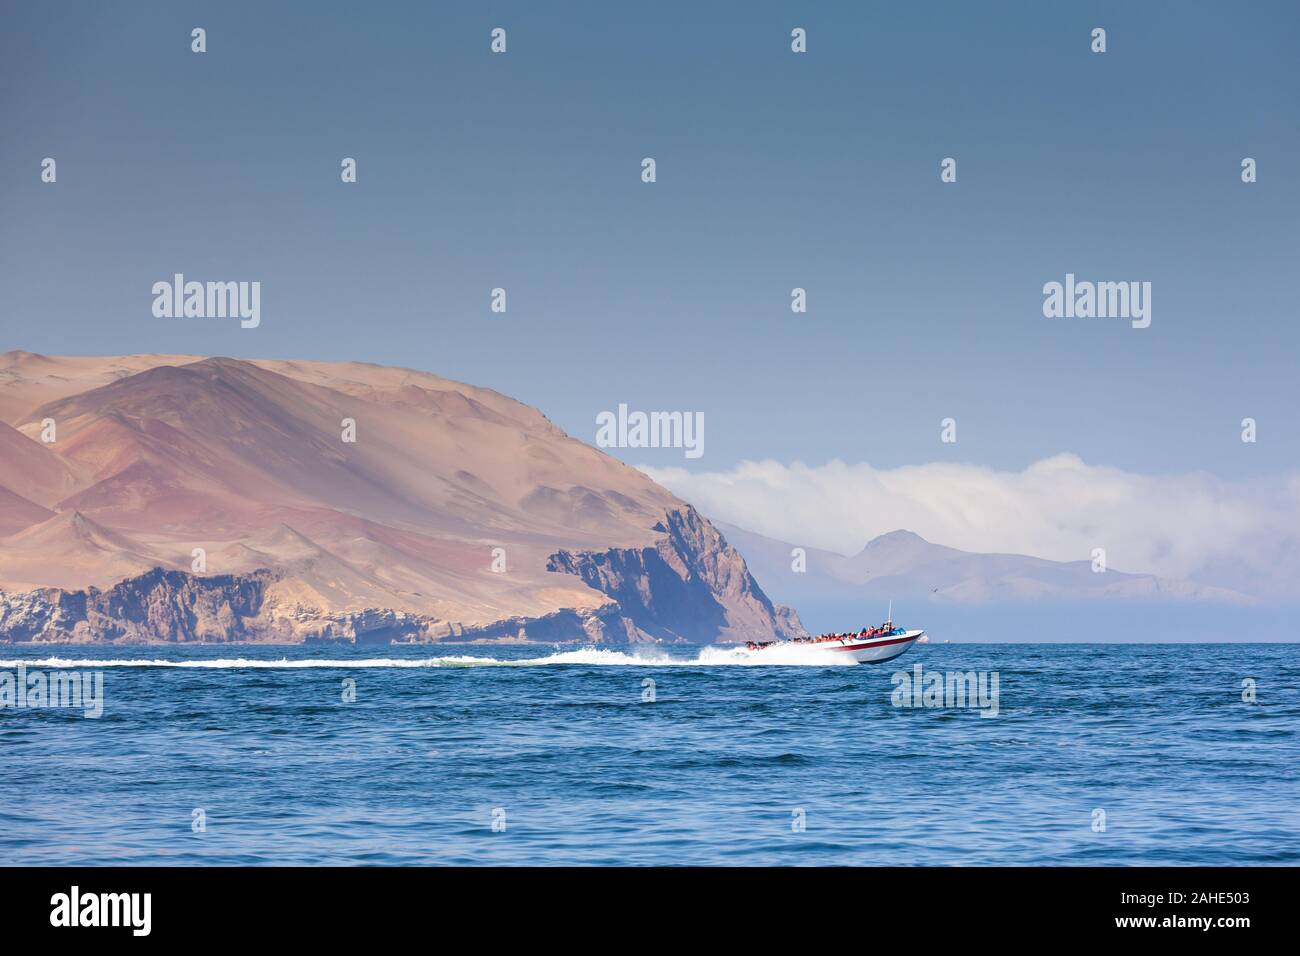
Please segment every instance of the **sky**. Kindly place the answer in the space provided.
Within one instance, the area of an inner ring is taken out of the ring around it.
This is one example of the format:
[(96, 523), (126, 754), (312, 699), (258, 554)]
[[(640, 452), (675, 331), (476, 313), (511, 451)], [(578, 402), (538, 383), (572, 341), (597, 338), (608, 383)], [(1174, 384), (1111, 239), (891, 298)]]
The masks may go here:
[[(1239, 505), (1255, 481), (1286, 490), (1278, 522), (1294, 530), (1297, 382), (1296, 266), (1300, 243), (1299, 6), (1293, 3), (294, 3), (4, 3), (0, 50), (0, 346), (54, 354), (171, 353), (366, 361), (415, 367), (499, 390), (539, 408), (573, 436), (594, 442), (598, 413), (618, 408), (702, 412), (707, 423), (704, 455), (688, 460), (679, 449), (609, 449), (693, 492), (755, 461), (791, 468), (962, 466), (1021, 477), (1060, 454), (1143, 481), (1198, 476)], [(180, 272), (190, 279), (261, 281), (262, 324), (153, 316), (151, 286)], [(1151, 324), (1044, 317), (1043, 286), (1070, 273), (1082, 280), (1151, 282)], [(40, 182), (42, 158), (57, 159), (57, 183)], [(507, 30), (507, 52), (489, 52), (492, 28)], [(358, 182), (340, 181), (342, 158), (357, 159)], [(807, 289), (808, 312), (791, 312), (792, 288)], [(506, 313), (489, 310), (492, 288), (507, 289)], [(790, 51), (792, 28), (807, 30), (807, 53)], [(1241, 182), (1242, 158), (1257, 160), (1258, 182)], [(207, 53), (191, 52), (192, 28), (207, 30)], [(957, 182), (940, 182), (943, 158), (957, 159)], [(1241, 442), (1242, 418), (1257, 420), (1258, 441)], [(1107, 30), (1107, 52), (1090, 51), (1093, 28)], [(641, 182), (642, 158), (655, 158), (657, 182)], [(956, 442), (941, 442), (942, 419), (956, 421)]]

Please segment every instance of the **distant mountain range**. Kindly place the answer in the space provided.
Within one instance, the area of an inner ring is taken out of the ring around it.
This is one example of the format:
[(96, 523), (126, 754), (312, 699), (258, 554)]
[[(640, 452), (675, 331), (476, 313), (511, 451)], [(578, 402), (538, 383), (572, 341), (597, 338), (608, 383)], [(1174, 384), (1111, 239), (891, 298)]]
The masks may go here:
[(640, 472), (565, 434), (536, 410), (498, 393), (415, 371), (370, 365), (152, 355), (65, 359), (18, 351), (0, 355), (0, 641), (423, 641), (427, 640), (646, 641), (771, 639), (803, 633), (794, 612), (772, 605), (739, 556), (695, 510)]
[(796, 606), (809, 629), (816, 632), (845, 630), (881, 622), (892, 599), (896, 621), (927, 630), (934, 642), (1215, 642), (1292, 641), (1300, 632), (1300, 608), (1295, 603), (1258, 600), (1242, 591), (1119, 571), (1092, 572), (1091, 561), (1057, 562), (1023, 555), (971, 553), (933, 543), (903, 529), (876, 537), (855, 555), (805, 548), (806, 571), (792, 571), (792, 543), (771, 539), (728, 524), (717, 523), (728, 542), (745, 555), (748, 566), (771, 599)]
[(785, 600), (801, 602), (854, 597), (878, 603), (892, 598), (974, 605), (1038, 602), (1080, 602), (1106, 600), (1254, 603), (1254, 598), (1235, 590), (1113, 570), (1094, 572), (1091, 561), (1058, 562), (1024, 555), (968, 552), (932, 543), (909, 531), (899, 530), (875, 537), (853, 556), (805, 547), (805, 571), (795, 571), (793, 552), (798, 545), (765, 537), (730, 524), (716, 522), (729, 542), (744, 554), (753, 573), (774, 594)]

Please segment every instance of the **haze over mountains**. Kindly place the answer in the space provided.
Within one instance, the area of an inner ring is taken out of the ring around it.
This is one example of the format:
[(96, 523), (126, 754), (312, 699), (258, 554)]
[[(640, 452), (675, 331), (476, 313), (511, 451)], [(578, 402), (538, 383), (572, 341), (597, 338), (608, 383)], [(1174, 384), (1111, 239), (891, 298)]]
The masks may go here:
[(1094, 572), (1090, 561), (1059, 562), (1023, 555), (973, 553), (932, 543), (905, 529), (877, 536), (852, 556), (804, 547), (804, 571), (794, 571), (792, 551), (798, 546), (717, 521), (727, 540), (745, 555), (749, 567), (775, 600), (794, 604), (811, 630), (838, 629), (879, 622), (892, 599), (896, 619), (914, 626), (924, 626), (935, 640), (1028, 641), (1103, 641), (1292, 640), (1299, 624), (1294, 604), (1269, 604), (1237, 590), (1108, 569), (1103, 573)]
[(564, 434), (540, 413), (498, 393), (408, 370), (368, 365), (150, 355), (68, 359), (11, 351), (0, 356), (0, 639), (17, 640), (596, 640), (601, 641), (770, 639), (802, 632), (793, 612), (772, 606), (735, 551), (695, 511), (640, 472)]
[(805, 548), (806, 571), (792, 571), (793, 544), (764, 537), (729, 524), (717, 522), (730, 542), (745, 554), (753, 573), (777, 590), (797, 589), (830, 594), (847, 590), (865, 599), (922, 598), (965, 604), (1116, 599), (1145, 600), (1215, 601), (1250, 604), (1254, 599), (1234, 590), (1113, 570), (1094, 572), (1091, 561), (1059, 562), (1025, 555), (967, 552), (929, 542), (910, 531), (898, 530), (873, 538), (856, 555), (846, 556), (823, 550)]

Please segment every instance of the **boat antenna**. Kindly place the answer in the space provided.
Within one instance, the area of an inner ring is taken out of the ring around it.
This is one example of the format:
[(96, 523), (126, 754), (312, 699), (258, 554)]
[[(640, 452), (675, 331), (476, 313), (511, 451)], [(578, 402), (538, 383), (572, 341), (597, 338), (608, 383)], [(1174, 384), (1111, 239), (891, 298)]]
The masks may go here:
[(892, 626), (892, 598), (889, 602), (889, 607), (887, 617), (887, 624)]

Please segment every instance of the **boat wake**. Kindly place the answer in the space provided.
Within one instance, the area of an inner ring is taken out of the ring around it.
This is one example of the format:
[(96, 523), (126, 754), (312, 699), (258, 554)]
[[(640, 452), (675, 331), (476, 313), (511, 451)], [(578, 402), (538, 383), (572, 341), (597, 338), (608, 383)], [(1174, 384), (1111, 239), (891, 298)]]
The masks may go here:
[(674, 656), (656, 647), (629, 651), (590, 647), (556, 652), (543, 657), (510, 660), (484, 656), (464, 655), (421, 658), (293, 659), (218, 658), (209, 660), (117, 659), (55, 657), (0, 661), (0, 669), (11, 670), (23, 664), (27, 669), (122, 668), (163, 668), (219, 670), (234, 669), (321, 669), (393, 668), (397, 669), (556, 666), (628, 666), (645, 667), (700, 666), (810, 666), (819, 667), (852, 665), (853, 661), (840, 659), (838, 655), (809, 654), (806, 647), (794, 645), (788, 647), (770, 647), (760, 653), (740, 647), (704, 647), (693, 657)]

